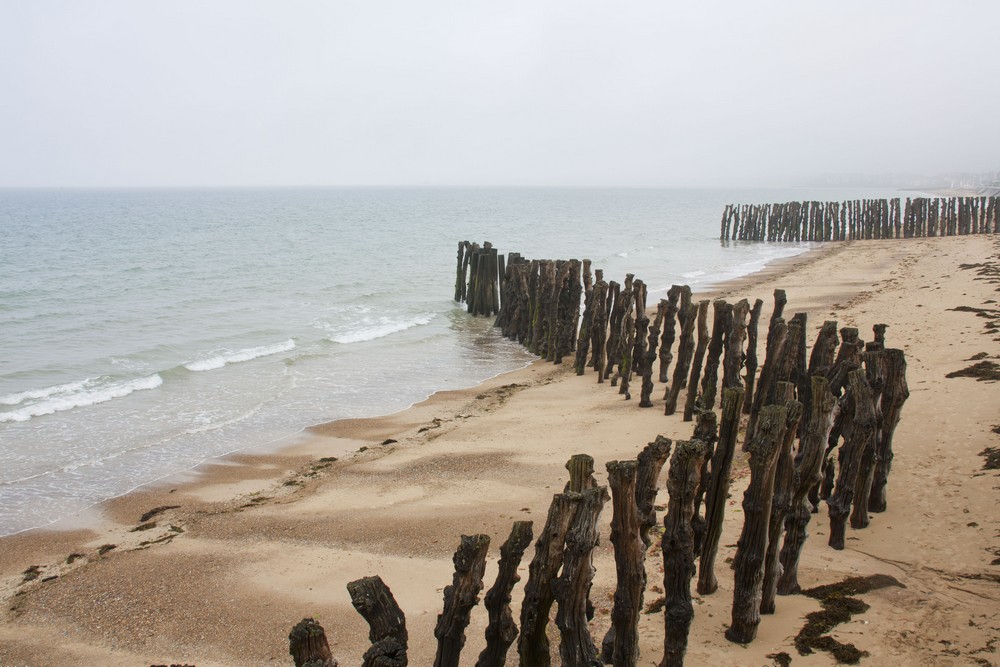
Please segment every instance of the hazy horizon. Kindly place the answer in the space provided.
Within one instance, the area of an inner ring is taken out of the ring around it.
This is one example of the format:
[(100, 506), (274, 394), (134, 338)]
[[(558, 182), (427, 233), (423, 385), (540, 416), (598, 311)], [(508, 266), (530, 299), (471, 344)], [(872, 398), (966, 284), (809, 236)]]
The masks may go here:
[(853, 0), (833, 6), (719, 2), (691, 6), (643, 1), (612, 8), (596, 2), (505, 3), (465, 2), (291, 2), (135, 3), (122, 0), (39, 1), (0, 4), (0, 88), (0, 187), (771, 187), (804, 186), (828, 175), (936, 174), (992, 171), (1000, 167), (1000, 135), (995, 117), (1000, 97), (995, 81), (994, 26), (1000, 24), (1000, 2), (977, 0), (951, 5), (929, 1), (869, 3)]

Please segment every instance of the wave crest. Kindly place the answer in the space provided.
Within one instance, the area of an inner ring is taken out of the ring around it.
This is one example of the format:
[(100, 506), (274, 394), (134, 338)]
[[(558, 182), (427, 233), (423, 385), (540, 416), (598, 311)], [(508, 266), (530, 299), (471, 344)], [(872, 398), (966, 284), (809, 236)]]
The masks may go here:
[(382, 317), (375, 319), (367, 319), (361, 323), (359, 327), (345, 332), (330, 335), (329, 339), (334, 342), (344, 344), (363, 342), (380, 338), (418, 326), (426, 325), (434, 319), (435, 314), (422, 314), (405, 319), (395, 320), (389, 317)]
[(183, 366), (187, 369), (196, 372), (207, 371), (217, 369), (232, 363), (238, 363), (262, 357), (289, 351), (295, 348), (296, 344), (291, 338), (283, 342), (267, 346), (262, 346), (227, 352), (204, 359), (188, 363)]
[[(163, 381), (159, 374), (106, 385), (95, 388), (82, 389), (90, 380), (58, 386), (64, 390), (61, 396), (53, 392), (35, 398), (48, 398), (40, 402), (28, 405), (17, 410), (0, 413), (0, 422), (25, 422), (32, 418), (102, 403), (129, 395), (137, 391), (153, 389), (162, 385)], [(68, 393), (64, 389), (79, 384), (80, 390)], [(22, 394), (37, 394), (46, 390), (38, 390), (34, 392), (22, 392)]]

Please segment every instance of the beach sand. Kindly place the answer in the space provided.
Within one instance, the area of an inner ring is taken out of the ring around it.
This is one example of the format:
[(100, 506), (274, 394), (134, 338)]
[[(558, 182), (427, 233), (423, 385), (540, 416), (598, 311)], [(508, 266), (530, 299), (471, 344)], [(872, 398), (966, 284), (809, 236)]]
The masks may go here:
[[(432, 665), (436, 644), (432, 633), (453, 568), (451, 558), (462, 534), (487, 533), (492, 540), (484, 587), (492, 585), (500, 546), (515, 520), (534, 520), (536, 538), (553, 494), (563, 490), (566, 459), (579, 452), (594, 456), (599, 483), (606, 483), (605, 463), (633, 457), (658, 434), (687, 440), (693, 425), (662, 414), (662, 399), (645, 411), (590, 373), (578, 378), (569, 366), (538, 363), (467, 390), (442, 392), (403, 412), (379, 418), (341, 421), (309, 429), (277, 454), (247, 452), (202, 465), (196, 472), (107, 502), (99, 516), (63, 522), (57, 530), (33, 531), (0, 540), (0, 588), (5, 610), (0, 628), (0, 665), (289, 665), (287, 633), (300, 618), (314, 616), (324, 627), (340, 665), (358, 664), (368, 644), (368, 626), (352, 607), (344, 585), (368, 574), (384, 578), (407, 616), (411, 665)], [(904, 584), (859, 595), (871, 608), (832, 630), (831, 635), (868, 653), (862, 665), (997, 665), (1000, 636), (1000, 476), (984, 469), (983, 449), (1000, 446), (1000, 384), (944, 375), (968, 367), (977, 352), (1000, 358), (1000, 332), (987, 326), (992, 320), (954, 307), (997, 308), (1000, 280), (959, 266), (1000, 260), (1000, 240), (991, 236), (835, 243), (715, 291), (728, 298), (764, 299), (760, 335), (764, 341), (774, 287), (788, 290), (786, 313), (808, 312), (810, 345), (824, 319), (856, 327), (870, 340), (872, 324), (888, 323), (887, 345), (906, 351), (910, 395), (896, 433), (887, 512), (873, 515), (869, 529), (848, 531), (846, 550), (829, 549), (826, 507), (813, 516), (799, 571), (803, 587), (840, 582), (848, 576), (887, 574)], [(740, 504), (748, 476), (744, 454), (738, 453), (718, 562), (719, 592), (696, 597), (687, 664), (772, 666), (786, 652), (794, 665), (835, 665), (828, 652), (800, 656), (792, 641), (819, 602), (800, 595), (777, 598), (777, 613), (763, 617), (756, 642), (744, 647), (725, 640), (732, 599), (731, 559), (742, 523)], [(610, 501), (602, 516), (592, 600), (597, 609), (591, 630), (598, 644), (609, 626), (615, 570), (609, 535)], [(641, 615), (641, 665), (657, 665), (662, 656), (663, 612)], [(485, 610), (480, 603), (473, 612), (462, 664), (473, 664), (484, 644)], [(662, 557), (655, 547), (647, 555), (647, 602), (662, 595)], [(23, 584), (27, 567), (38, 565), (38, 577)], [(520, 569), (523, 580), (534, 548), (529, 547)], [(516, 620), (523, 581), (513, 591)]]

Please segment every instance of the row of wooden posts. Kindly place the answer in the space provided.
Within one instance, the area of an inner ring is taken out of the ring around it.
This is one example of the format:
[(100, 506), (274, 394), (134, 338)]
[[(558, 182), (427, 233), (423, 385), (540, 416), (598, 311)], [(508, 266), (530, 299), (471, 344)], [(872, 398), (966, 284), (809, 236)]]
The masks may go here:
[[(688, 288), (676, 285), (659, 305), (649, 332), (644, 284), (630, 276), (616, 289), (596, 271), (596, 283), (586, 285), (586, 306), (576, 344), (577, 372), (592, 367), (602, 382), (613, 374), (627, 388), (630, 372), (643, 376), (643, 392), (655, 359), (659, 330), (669, 331), (668, 359), (676, 326), (680, 327), (677, 364), (664, 402), (669, 405), (674, 388), (686, 382), (694, 423), (692, 439), (675, 442), (660, 435), (632, 460), (607, 462), (608, 487), (597, 485), (592, 457), (578, 454), (568, 461), (569, 483), (552, 501), (528, 569), (517, 627), (510, 606), (519, 564), (532, 539), (532, 522), (518, 521), (500, 550), (499, 573), (484, 602), (490, 619), (477, 667), (502, 666), (513, 648), (522, 667), (548, 667), (551, 661), (547, 630), (554, 605), (561, 663), (569, 667), (608, 664), (631, 667), (638, 664), (638, 622), (647, 581), (645, 560), (657, 521), (655, 506), (660, 472), (669, 457), (666, 486), (669, 498), (660, 541), (664, 571), (664, 667), (683, 666), (693, 611), (690, 582), (697, 572), (697, 593), (708, 596), (718, 590), (715, 567), (736, 447), (741, 438), (741, 414), (748, 413), (741, 449), (749, 454), (750, 481), (743, 498), (744, 523), (733, 563), (734, 588), (731, 621), (724, 636), (735, 643), (753, 642), (762, 614), (774, 613), (777, 596), (799, 592), (797, 569), (811, 516), (824, 498), (829, 508), (829, 547), (843, 550), (848, 520), (853, 529), (866, 528), (871, 514), (885, 511), (895, 429), (908, 394), (903, 351), (885, 347), (886, 324), (875, 324), (871, 342), (862, 342), (858, 329), (824, 322), (807, 356), (807, 318), (802, 312), (785, 321), (786, 294), (776, 289), (765, 345), (765, 359), (758, 378), (756, 364), (757, 329), (763, 302), (714, 300), (711, 333), (707, 326), (708, 301), (692, 302)], [(478, 603), (490, 540), (487, 535), (463, 536), (454, 557), (455, 572), (434, 632), (438, 642), (434, 667), (457, 666), (472, 608)], [(363, 665), (408, 665), (405, 617), (385, 583), (376, 575), (347, 585), (354, 606), (369, 623), (371, 644)], [(589, 272), (589, 263), (538, 264), (534, 300), (527, 303), (528, 327), (514, 314), (498, 325), (531, 342), (561, 351), (560, 318), (571, 319), (558, 297), (574, 281), (559, 282), (562, 273)], [(595, 610), (589, 599), (600, 515), (607, 500), (612, 500), (611, 532), (617, 579), (609, 632), (598, 642), (588, 626)], [(295, 665), (335, 666), (321, 626), (305, 618), (288, 637)], [(508, 262), (507, 278), (528, 266), (511, 298), (513, 313), (522, 307), (522, 279), (531, 286), (531, 262)], [(606, 351), (615, 335), (619, 338), (613, 372)], [(721, 413), (715, 413), (717, 393), (721, 393)]]
[(823, 202), (811, 201), (782, 203), (727, 205), (722, 215), (720, 237), (723, 241), (730, 240), (778, 242), (785, 241), (830, 241), (947, 236), (992, 233), (1000, 233), (1000, 197), (976, 197), (927, 198), (885, 199), (850, 200), (839, 202)]
[(466, 303), (468, 314), (494, 316), (500, 312), (499, 277), (505, 274), (505, 259), (490, 242), (485, 242), (481, 248), (478, 243), (463, 241), (458, 243), (456, 278), (454, 300), (460, 303)]

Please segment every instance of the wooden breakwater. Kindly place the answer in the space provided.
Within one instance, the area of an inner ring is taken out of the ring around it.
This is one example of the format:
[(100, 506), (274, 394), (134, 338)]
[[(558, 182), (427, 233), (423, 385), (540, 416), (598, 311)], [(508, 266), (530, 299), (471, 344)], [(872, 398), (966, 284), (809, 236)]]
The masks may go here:
[[(690, 592), (693, 580), (700, 595), (719, 594), (717, 577), (732, 578), (731, 621), (723, 633), (728, 640), (744, 644), (754, 641), (763, 616), (774, 613), (781, 596), (801, 593), (817, 597), (827, 588), (853, 594), (899, 583), (884, 575), (853, 579), (801, 592), (796, 573), (811, 517), (810, 494), (823, 487), (829, 510), (829, 548), (844, 549), (846, 529), (862, 530), (870, 524), (870, 514), (885, 511), (894, 433), (908, 395), (904, 352), (886, 347), (886, 324), (874, 324), (872, 340), (864, 343), (855, 327), (837, 330), (837, 322), (824, 322), (806, 358), (807, 322), (803, 312), (784, 320), (785, 293), (777, 289), (766, 337), (766, 355), (754, 391), (736, 369), (737, 384), (722, 389), (721, 410), (699, 409), (690, 439), (674, 441), (659, 434), (630, 460), (606, 462), (607, 486), (597, 484), (594, 458), (578, 453), (567, 462), (568, 480), (563, 491), (554, 495), (536, 540), (531, 521), (516, 521), (499, 552), (496, 580), (485, 596), (485, 647), (474, 664), (481, 667), (517, 664), (529, 667), (549, 666), (556, 651), (563, 665), (608, 664), (633, 667), (639, 664), (639, 613), (661, 613), (663, 625), (662, 665), (682, 667), (695, 610)], [(491, 540), (487, 534), (462, 535), (454, 555), (455, 572), (443, 592), (443, 607), (433, 634), (438, 642), (434, 666), (458, 665), (472, 614), (479, 603)], [(362, 665), (408, 665), (408, 638), (405, 614), (380, 576), (369, 576), (346, 585), (351, 602), (370, 625), (370, 646)], [(602, 514), (610, 500), (616, 588), (604, 637), (593, 635), (591, 594)], [(716, 566), (730, 486), (732, 460), (740, 443), (749, 456), (750, 481), (743, 496), (741, 532), (730, 569)], [(323, 628), (312, 619), (304, 619), (289, 634), (289, 648), (296, 665), (336, 666)], [(851, 614), (815, 629), (809, 621), (794, 638), (800, 655), (826, 649), (841, 658), (862, 653), (826, 634)], [(518, 617), (511, 608), (521, 560), (535, 538)], [(646, 601), (651, 558), (662, 559), (662, 581), (656, 582), (662, 598)], [(668, 460), (665, 488), (670, 501), (659, 518), (655, 501)], [(746, 431), (740, 427), (745, 394), (754, 394)], [(742, 352), (741, 326), (729, 329), (734, 349)], [(715, 301), (722, 323), (728, 319), (724, 301)], [(751, 308), (737, 307), (735, 320), (748, 318)], [(651, 529), (662, 519), (658, 540)], [(698, 392), (698, 383), (689, 381), (689, 391)], [(643, 656), (646, 664), (659, 656)]]
[(460, 303), (466, 303), (468, 313), (475, 315), (496, 316), (500, 311), (499, 277), (505, 274), (505, 259), (488, 241), (481, 245), (462, 240), (458, 245), (455, 289), (454, 300)]
[(725, 207), (721, 220), (720, 240), (781, 242), (786, 241), (839, 241), (865, 239), (913, 238), (993, 233), (1000, 233), (1000, 197), (977, 197), (868, 199), (833, 202), (812, 201), (760, 204), (730, 204)]

